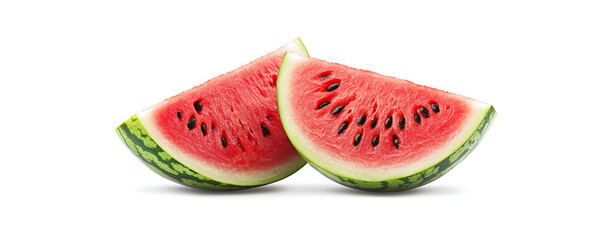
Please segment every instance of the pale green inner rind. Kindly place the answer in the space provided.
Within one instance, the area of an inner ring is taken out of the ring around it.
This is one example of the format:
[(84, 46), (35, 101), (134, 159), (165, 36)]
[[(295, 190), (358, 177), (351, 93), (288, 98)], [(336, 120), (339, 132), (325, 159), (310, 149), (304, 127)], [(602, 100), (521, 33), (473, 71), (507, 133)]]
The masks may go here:
[(289, 98), (295, 98), (289, 92), (294, 86), (291, 85), (291, 75), (295, 70), (297, 65), (302, 62), (304, 58), (295, 54), (287, 53), (284, 58), (278, 75), (277, 86), (277, 97), (278, 107), (284, 129), (292, 143), (296, 148), (306, 159), (310, 164), (336, 176), (344, 176), (348, 179), (361, 179), (368, 182), (378, 182), (401, 178), (415, 175), (437, 164), (460, 149), (463, 144), (470, 138), (488, 113), (492, 106), (475, 101), (473, 112), (464, 127), (456, 134), (456, 138), (449, 142), (448, 144), (416, 164), (399, 168), (373, 169), (364, 169), (345, 162), (345, 160), (338, 159), (318, 147), (303, 134), (299, 129), (301, 129), (297, 124), (296, 117), (292, 112), (293, 107)]
[(305, 56), (309, 56), (309, 54), (305, 46), (299, 37), (293, 41), (285, 46), (285, 48), (288, 52), (292, 52)]
[[(292, 174), (301, 168), (305, 163), (298, 154), (286, 160), (288, 164), (265, 170), (252, 172), (233, 172), (228, 169), (220, 168), (211, 165), (199, 156), (192, 155), (180, 150), (169, 141), (162, 137), (161, 133), (157, 131), (158, 127), (160, 123), (155, 122), (154, 114), (156, 107), (161, 107), (161, 103), (137, 114), (138, 121), (143, 125), (151, 139), (173, 158), (177, 160), (183, 166), (209, 179), (223, 183), (227, 183), (232, 185), (245, 186), (254, 186), (268, 184), (282, 179)], [(291, 51), (302, 54), (307, 55), (305, 47), (299, 38), (282, 47), (287, 51)]]

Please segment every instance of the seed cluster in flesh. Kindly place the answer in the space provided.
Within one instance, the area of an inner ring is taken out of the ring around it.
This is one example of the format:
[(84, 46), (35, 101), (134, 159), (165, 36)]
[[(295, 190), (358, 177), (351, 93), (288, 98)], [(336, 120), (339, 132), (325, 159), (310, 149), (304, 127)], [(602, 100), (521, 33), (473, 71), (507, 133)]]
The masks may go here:
[[(422, 118), (430, 118), (430, 111), (425, 106), (420, 106), (413, 116), (417, 125), (421, 124)], [(400, 145), (400, 140), (397, 135), (398, 134), (402, 134), (401, 130), (404, 130), (406, 122), (404, 117), (404, 113), (401, 113), (402, 117), (398, 120), (400, 132), (393, 135), (391, 142), (396, 149), (398, 149)], [(337, 134), (343, 134), (348, 128), (350, 122), (346, 120), (339, 125), (337, 132)], [(338, 82), (329, 84), (325, 91), (328, 92), (332, 92), (338, 89), (342, 83), (337, 80)], [(392, 127), (395, 118), (391, 115), (386, 118), (384, 125), (385, 129), (388, 129)], [(337, 115), (345, 109), (346, 105), (340, 105), (332, 109), (331, 114), (333, 115)], [(362, 133), (359, 133), (354, 136), (353, 143), (354, 146), (358, 146), (362, 140)], [(361, 115), (357, 120), (357, 126), (360, 126), (364, 125), (367, 119), (367, 115)], [(437, 103), (433, 102), (428, 104), (435, 115), (440, 111)], [(374, 147), (378, 145), (381, 137), (377, 135), (371, 139), (371, 145)], [(318, 104), (317, 111), (327, 106), (332, 102), (328, 101), (323, 101)], [(379, 122), (379, 118), (373, 118), (370, 124), (371, 129), (375, 128)], [(330, 74), (323, 74), (318, 77), (322, 80), (327, 80), (330, 76)]]
[[(280, 126), (279, 118), (273, 119), (276, 109), (268, 102), (254, 106), (253, 111), (249, 108), (241, 109), (241, 105), (247, 103), (235, 101), (246, 97), (241, 95), (249, 95), (253, 97), (272, 100), (271, 96), (276, 94), (276, 84), (278, 65), (276, 61), (267, 69), (251, 73), (256, 79), (238, 79), (250, 88), (244, 91), (227, 85), (217, 86), (223, 89), (227, 88), (233, 90), (228, 97), (236, 100), (215, 102), (219, 96), (210, 92), (201, 93), (193, 97), (179, 99), (178, 103), (172, 101), (173, 106), (170, 114), (175, 122), (184, 125), (183, 134), (196, 140), (202, 146), (211, 146), (211, 149), (204, 149), (214, 156), (218, 156), (210, 151), (218, 147), (231, 152), (230, 146), (238, 147), (240, 154), (247, 152), (256, 152), (260, 148), (264, 148), (266, 144), (275, 141), (279, 143), (285, 140), (286, 136), (278, 131), (275, 139), (271, 128)], [(233, 152), (229, 159), (233, 164), (247, 156), (237, 155)], [(265, 115), (253, 116), (250, 122), (250, 116), (258, 114), (245, 114), (247, 113), (260, 113)], [(233, 131), (238, 128), (246, 129), (246, 131)], [(191, 143), (183, 144), (192, 147)], [(218, 144), (210, 144), (214, 141)], [(252, 83), (248, 81), (259, 81)]]
[[(191, 131), (196, 130), (197, 123), (197, 119), (195, 116), (191, 116), (185, 126)], [(196, 113), (201, 113), (203, 110), (203, 104), (200, 102), (203, 100), (197, 100), (191, 105)], [(270, 136), (270, 131), (265, 124), (260, 124), (260, 128), (264, 137)], [(207, 127), (205, 122), (201, 122), (201, 124), (199, 124), (199, 128), (203, 136), (207, 136)], [(228, 141), (224, 136), (220, 136), (220, 143), (225, 149), (228, 145)], [(176, 115), (177, 119), (182, 121), (182, 112), (177, 110)], [(211, 131), (215, 130), (214, 124), (211, 125)], [(265, 117), (269, 120), (272, 118), (269, 116)], [(243, 147), (239, 144), (238, 144), (241, 149)]]
[(233, 172), (253, 172), (270, 171), (277, 172), (277, 167), (294, 159), (297, 153), (284, 132), (278, 113), (276, 98), (276, 83), (279, 66), (283, 55), (268, 56), (266, 65), (261, 68), (244, 68), (233, 72), (231, 77), (224, 74), (169, 99), (146, 111), (147, 119), (157, 127), (156, 132), (170, 141), (173, 151), (187, 152), (189, 156), (195, 156), (191, 160), (204, 165), (220, 169), (228, 169)]
[(276, 98), (276, 81), (283, 53), (263, 57), (263, 67), (243, 67), (228, 74), (219, 76), (169, 99), (154, 107), (151, 111), (147, 111), (150, 120), (158, 127), (157, 132), (170, 141), (174, 150), (188, 153), (188, 156), (196, 156), (192, 160), (204, 165), (236, 172), (277, 171), (278, 167), (295, 158), (297, 153), (284, 132), (278, 113)]

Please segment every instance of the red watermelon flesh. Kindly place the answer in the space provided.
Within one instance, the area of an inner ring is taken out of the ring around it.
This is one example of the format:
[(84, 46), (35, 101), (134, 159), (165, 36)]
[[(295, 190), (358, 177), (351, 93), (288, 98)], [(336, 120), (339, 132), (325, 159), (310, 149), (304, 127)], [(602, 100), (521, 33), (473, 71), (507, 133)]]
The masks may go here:
[(285, 129), (291, 140), (302, 155), (316, 167), (347, 180), (380, 181), (396, 179), (418, 173), (436, 164), (457, 151), (472, 135), (480, 125), (491, 107), (491, 105), (455, 94), (420, 85), (407, 81), (316, 59), (287, 53), (279, 73), (278, 88), (278, 104)]
[[(170, 98), (137, 114), (138, 119), (152, 140), (172, 158), (176, 160), (191, 171), (200, 174), (201, 178), (225, 184), (241, 186), (252, 186), (266, 184), (283, 178), (291, 174), (303, 166), (304, 162), (291, 144), (283, 130), (277, 108), (276, 95), (276, 86), (277, 74), (285, 51), (308, 54), (299, 39), (273, 52), (237, 69), (214, 78), (198, 86)], [(167, 163), (162, 163), (155, 167), (162, 171), (162, 175), (170, 172), (170, 169), (161, 169), (161, 165), (171, 165)], [(170, 179), (182, 182), (175, 176), (170, 176)]]

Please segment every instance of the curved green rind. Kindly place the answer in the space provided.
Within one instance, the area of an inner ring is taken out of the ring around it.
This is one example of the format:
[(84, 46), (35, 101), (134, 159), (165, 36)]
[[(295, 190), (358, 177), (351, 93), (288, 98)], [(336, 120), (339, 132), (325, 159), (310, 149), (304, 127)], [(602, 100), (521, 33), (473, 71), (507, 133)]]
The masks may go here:
[(202, 175), (184, 165), (175, 159), (166, 152), (150, 137), (142, 124), (136, 115), (134, 115), (119, 126), (116, 131), (123, 143), (148, 167), (153, 171), (163, 177), (172, 181), (194, 188), (210, 190), (237, 190), (246, 189), (259, 186), (246, 186), (234, 185), (217, 181)]
[(437, 179), (445, 174), (463, 160), (474, 150), (488, 130), (496, 114), (495, 108), (490, 107), (482, 121), (475, 131), (467, 141), (463, 145), (450, 155), (438, 163), (422, 171), (406, 177), (381, 181), (364, 181), (337, 175), (330, 172), (317, 166), (308, 158), (304, 157), (311, 166), (327, 177), (336, 182), (345, 186), (367, 191), (384, 192), (399, 191), (412, 189), (429, 183)]

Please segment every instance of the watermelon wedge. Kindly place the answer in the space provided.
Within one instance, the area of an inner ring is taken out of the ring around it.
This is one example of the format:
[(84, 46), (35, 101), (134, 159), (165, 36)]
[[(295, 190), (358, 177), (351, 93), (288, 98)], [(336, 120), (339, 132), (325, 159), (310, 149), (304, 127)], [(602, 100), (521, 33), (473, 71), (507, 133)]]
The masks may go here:
[(295, 147), (310, 165), (329, 178), (348, 187), (371, 191), (396, 191), (410, 189), (427, 184), (442, 176), (465, 158), (478, 144), (490, 126), (497, 112), (491, 105), (458, 95), (416, 84), (403, 80), (291, 53), (286, 53), (278, 75), (277, 88), (278, 107), (284, 129)]
[(119, 126), (116, 130), (121, 139), (142, 162), (156, 173), (172, 181), (195, 188), (217, 190), (233, 190), (250, 188), (271, 183), (287, 177), (301, 168), (305, 163), (288, 139), (282, 127), (277, 108), (276, 95), (276, 80), (281, 61), (286, 51), (307, 55), (307, 51), (300, 39), (298, 39), (250, 63), (228, 73), (219, 76), (191, 89), (174, 96), (135, 115)]

